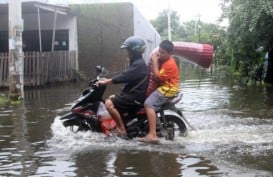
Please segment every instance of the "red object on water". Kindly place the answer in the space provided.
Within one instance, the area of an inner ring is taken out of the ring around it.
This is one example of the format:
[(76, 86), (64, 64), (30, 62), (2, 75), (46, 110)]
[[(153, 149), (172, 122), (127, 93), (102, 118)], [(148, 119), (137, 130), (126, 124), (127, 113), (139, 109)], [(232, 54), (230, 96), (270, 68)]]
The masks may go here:
[(116, 121), (115, 123), (114, 119), (111, 118), (103, 119), (104, 118), (100, 119), (100, 126), (103, 133), (107, 135), (111, 132), (110, 131), (115, 129), (116, 127)]
[(213, 46), (209, 44), (204, 44), (185, 42), (173, 42), (174, 46), (174, 55), (176, 55), (185, 58), (185, 59), (190, 61), (203, 67), (208, 68), (212, 62), (213, 58)]

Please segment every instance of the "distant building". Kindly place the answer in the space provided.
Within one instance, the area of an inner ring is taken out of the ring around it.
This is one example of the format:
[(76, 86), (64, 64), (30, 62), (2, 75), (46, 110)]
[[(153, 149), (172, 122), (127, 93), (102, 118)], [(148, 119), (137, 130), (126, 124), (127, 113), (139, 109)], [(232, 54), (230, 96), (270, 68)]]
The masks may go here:
[[(55, 29), (55, 35), (54, 50), (64, 50), (77, 51), (77, 29), (76, 16), (72, 13), (68, 7), (57, 6), (34, 1), (32, 2), (22, 2), (22, 16), (24, 25), (23, 38), (23, 51), (40, 51), (39, 39), (41, 41), (42, 52), (47, 51), (51, 51), (52, 47), (53, 32)], [(0, 52), (8, 52), (8, 31), (9, 30), (8, 23), (8, 4), (0, 4)], [(55, 11), (56, 13), (56, 25), (54, 25)], [(41, 40), (39, 37), (39, 32), (41, 32)]]
[[(31, 77), (31, 82), (36, 78), (29, 75), (45, 75), (41, 85), (51, 82), (66, 80), (70, 80), (75, 78), (75, 74), (71, 74), (67, 75), (67, 73), (78, 71), (82, 72), (89, 76), (93, 72), (96, 65), (102, 65), (114, 72), (119, 71), (126, 66), (125, 52), (119, 48), (123, 41), (129, 36), (136, 35), (143, 37), (147, 45), (147, 49), (144, 55), (146, 60), (150, 53), (159, 43), (161, 39), (159, 35), (153, 27), (140, 13), (133, 4), (127, 3), (82, 4), (63, 6), (55, 5), (33, 1), (22, 2), (22, 16), (24, 25), (23, 38), (23, 50), (25, 54), (25, 62), (27, 62), (27, 58), (38, 58), (39, 68), (35, 65), (29, 67), (31, 71), (24, 70), (29, 73), (25, 73), (25, 77)], [(9, 49), (8, 18), (8, 3), (0, 5), (0, 60), (5, 60), (3, 53), (8, 53)], [(0, 71), (2, 74), (0, 80), (0, 87), (7, 85), (7, 80), (3, 81), (7, 74)], [(41, 65), (45, 65), (44, 61), (51, 62), (50, 67), (41, 69)], [(4, 68), (7, 73), (7, 67), (4, 61), (0, 68)], [(48, 60), (40, 60), (46, 56)], [(64, 72), (62, 67), (67, 67)], [(61, 60), (56, 63), (55, 60)]]
[[(77, 55), (78, 51), (77, 28), (76, 16), (72, 13), (68, 7), (58, 6), (33, 1), (31, 2), (23, 2), (22, 5), (23, 30), (22, 37), (23, 42), (22, 47), (24, 54), (24, 86), (41, 86), (52, 82), (72, 80), (75, 79), (75, 70), (78, 70), (78, 62)], [(8, 54), (9, 48), (8, 3), (4, 4), (0, 4), (0, 69), (0, 87), (4, 87), (8, 86)]]

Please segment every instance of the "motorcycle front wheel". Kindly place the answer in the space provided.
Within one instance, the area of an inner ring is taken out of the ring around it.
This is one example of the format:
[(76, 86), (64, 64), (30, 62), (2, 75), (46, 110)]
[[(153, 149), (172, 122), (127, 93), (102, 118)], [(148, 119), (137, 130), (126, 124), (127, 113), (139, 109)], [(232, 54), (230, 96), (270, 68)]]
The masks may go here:
[(91, 129), (91, 128), (89, 124), (85, 119), (85, 118), (82, 117), (78, 115), (71, 113), (67, 114), (66, 115), (61, 117), (60, 120), (61, 120), (64, 127), (70, 127), (71, 131), (75, 132), (82, 131), (86, 131)]

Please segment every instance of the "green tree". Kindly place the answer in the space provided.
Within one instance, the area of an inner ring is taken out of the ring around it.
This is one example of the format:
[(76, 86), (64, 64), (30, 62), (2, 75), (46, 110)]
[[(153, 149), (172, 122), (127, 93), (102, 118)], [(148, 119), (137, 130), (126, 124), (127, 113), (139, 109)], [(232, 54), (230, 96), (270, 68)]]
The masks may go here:
[(272, 32), (273, 24), (273, 0), (262, 0), (258, 1), (250, 0), (222, 0), (223, 17), (229, 18), (230, 25), (228, 29), (228, 48), (233, 49), (228, 51), (233, 58), (232, 62), (236, 71), (241, 73), (242, 77), (248, 78), (254, 80), (262, 80), (262, 75), (263, 59), (265, 52), (269, 52), (269, 65), (267, 72), (267, 76), (264, 81), (268, 82), (273, 83), (273, 49), (272, 45), (273, 39), (273, 30)]
[[(179, 17), (176, 12), (172, 11), (171, 12), (172, 37), (172, 41), (181, 41), (199, 43), (208, 43), (213, 45), (215, 54), (215, 61), (219, 64), (223, 65), (227, 64), (227, 60), (224, 59), (229, 57), (225, 56), (228, 52), (226, 52), (227, 48), (226, 47), (226, 32), (223, 27), (215, 24), (205, 23), (201, 21), (197, 21), (193, 20), (181, 24)], [(168, 39), (168, 10), (163, 10), (156, 19), (151, 22), (163, 39)]]
[(192, 21), (187, 22), (183, 23), (183, 25), (185, 29), (185, 36), (183, 37), (187, 42), (206, 43), (207, 43), (211, 44), (216, 47), (222, 44), (222, 42), (224, 39), (226, 35), (224, 28), (218, 25), (209, 23), (205, 23), (201, 21), (200, 22), (192, 20)]
[[(176, 11), (171, 11), (170, 19), (171, 19), (172, 36), (172, 40), (175, 41), (184, 41), (188, 42), (205, 43), (209, 43), (213, 45), (215, 47), (219, 46), (226, 33), (223, 28), (218, 25), (207, 23), (205, 23), (201, 21), (196, 21), (192, 20), (184, 23), (182, 25), (180, 22), (180, 18)], [(156, 19), (151, 21), (151, 22), (163, 39), (167, 39), (168, 37), (168, 10), (163, 10)]]
[[(183, 27), (182, 27), (180, 23), (180, 18), (176, 11), (171, 11), (170, 14), (171, 24), (172, 40), (175, 41), (179, 41), (183, 40), (183, 36), (185, 36), (185, 31)], [(151, 22), (163, 39), (168, 39), (168, 10), (163, 10), (156, 19), (151, 21)]]

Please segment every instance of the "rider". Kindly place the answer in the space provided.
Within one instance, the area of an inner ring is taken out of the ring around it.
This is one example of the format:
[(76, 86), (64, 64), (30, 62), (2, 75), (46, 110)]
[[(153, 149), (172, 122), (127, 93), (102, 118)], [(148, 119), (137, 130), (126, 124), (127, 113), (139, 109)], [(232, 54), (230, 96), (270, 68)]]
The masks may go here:
[(160, 44), (157, 52), (153, 52), (151, 57), (152, 71), (153, 76), (154, 74), (154, 79), (157, 81), (158, 85), (157, 89), (152, 92), (145, 101), (144, 106), (147, 116), (149, 124), (149, 133), (143, 138), (138, 140), (142, 142), (152, 143), (156, 143), (159, 141), (156, 132), (156, 111), (158, 111), (164, 103), (165, 103), (179, 92), (179, 71), (176, 63), (174, 59), (172, 58), (173, 48), (174, 47), (172, 42), (168, 40), (163, 40)]
[(148, 70), (145, 62), (142, 55), (145, 51), (146, 47), (145, 43), (143, 39), (137, 36), (132, 36), (127, 38), (121, 46), (122, 49), (126, 49), (129, 60), (129, 67), (124, 70), (120, 73), (109, 79), (105, 78), (98, 81), (97, 84), (103, 85), (112, 83), (115, 84), (121, 84), (119, 83), (125, 84), (123, 89), (118, 93), (109, 97), (109, 98), (105, 100), (105, 104), (106, 108), (110, 114), (117, 124), (116, 132), (118, 136), (125, 138), (127, 133), (120, 114), (129, 110), (134, 110), (141, 107), (145, 99), (146, 95), (145, 95), (148, 82)]

